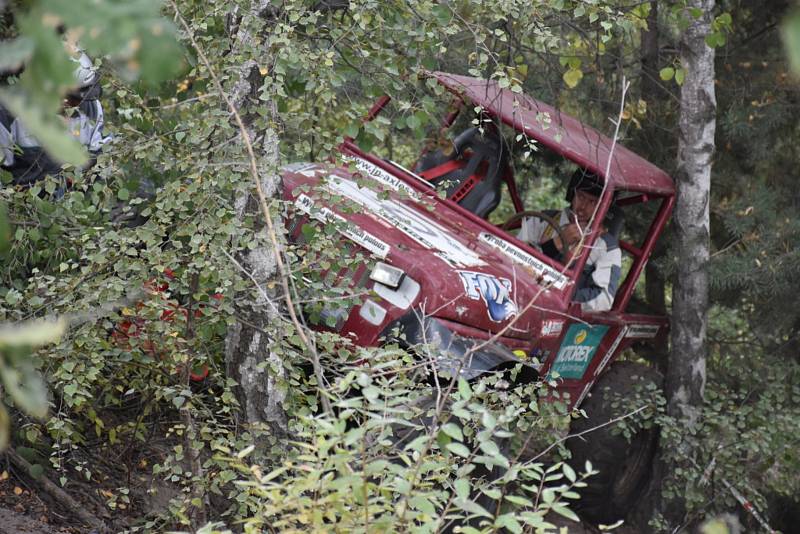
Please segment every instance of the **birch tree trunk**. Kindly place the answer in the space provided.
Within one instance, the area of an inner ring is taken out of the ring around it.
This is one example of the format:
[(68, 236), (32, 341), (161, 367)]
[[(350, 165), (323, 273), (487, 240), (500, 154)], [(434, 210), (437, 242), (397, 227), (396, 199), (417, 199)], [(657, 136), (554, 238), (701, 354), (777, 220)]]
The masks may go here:
[[(258, 240), (260, 246), (238, 260), (258, 287), (258, 296), (254, 299), (239, 299), (237, 306), (238, 315), (243, 320), (229, 328), (225, 352), (227, 375), (238, 383), (235, 389), (244, 422), (248, 424), (268, 424), (275, 433), (282, 435), (286, 430), (286, 417), (282, 403), (285, 398), (278, 385), (284, 375), (282, 358), (275, 352), (269, 326), (278, 322), (277, 297), (267, 288), (270, 280), (276, 277), (276, 252), (262, 236)], [(234, 10), (230, 17), (233, 43), (231, 53), (232, 59), (241, 58), (231, 95), (231, 100), (241, 116), (256, 155), (259, 179), (266, 195), (271, 197), (276, 194), (280, 181), (278, 170), (280, 164), (279, 139), (272, 126), (277, 122), (277, 111), (273, 102), (259, 99), (259, 90), (264, 80), (259, 65), (255, 58), (262, 50), (258, 30), (270, 8), (268, 0), (253, 0), (248, 11), (240, 14)], [(250, 188), (235, 199), (237, 217), (241, 220), (248, 214), (259, 214), (258, 201)], [(268, 128), (256, 129), (256, 106), (268, 112)]]
[[(673, 290), (673, 308), (671, 338), (671, 352), (666, 381), (667, 410), (678, 422), (685, 436), (689, 437), (697, 425), (701, 415), (706, 377), (708, 288), (710, 175), (715, 145), (716, 105), (714, 82), (714, 50), (705, 43), (713, 18), (714, 0), (689, 0), (686, 11), (690, 24), (681, 38), (680, 50), (681, 63), (687, 74), (681, 90), (677, 179), (677, 196), (674, 220), (677, 260), (677, 275)], [(682, 459), (691, 453), (684, 438), (674, 452), (675, 456), (668, 460), (670, 474), (683, 465)], [(672, 500), (665, 509), (667, 519), (674, 522), (683, 520), (685, 506), (679, 497)], [(697, 20), (689, 14), (690, 9), (698, 9), (702, 14)], [(677, 495), (683, 494), (678, 487)]]

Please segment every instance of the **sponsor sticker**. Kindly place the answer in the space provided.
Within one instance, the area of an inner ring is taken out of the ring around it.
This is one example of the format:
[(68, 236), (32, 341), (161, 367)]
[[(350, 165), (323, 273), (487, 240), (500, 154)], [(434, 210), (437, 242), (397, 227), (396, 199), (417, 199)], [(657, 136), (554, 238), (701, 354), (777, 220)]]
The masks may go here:
[(510, 280), (482, 273), (467, 271), (458, 271), (468, 297), (473, 300), (483, 299), (487, 307), (488, 315), (493, 322), (501, 322), (517, 314), (517, 307), (511, 297), (512, 285)]
[(386, 243), (355, 225), (347, 221), (342, 217), (324, 206), (314, 209), (314, 200), (304, 194), (300, 194), (295, 201), (295, 206), (300, 210), (320, 221), (324, 223), (330, 221), (337, 222), (337, 230), (346, 237), (355, 242), (382, 259), (386, 258), (390, 251), (390, 246)]
[(636, 338), (647, 339), (654, 338), (657, 334), (661, 326), (654, 324), (633, 324), (629, 325), (626, 337), (629, 338)]
[(417, 191), (400, 179), (394, 176), (383, 169), (364, 159), (352, 156), (344, 156), (344, 160), (354, 165), (360, 171), (379, 182), (395, 191), (401, 191), (417, 201), (420, 197)]
[(574, 324), (569, 327), (549, 373), (557, 372), (564, 379), (578, 379), (582, 378), (609, 327), (605, 325), (598, 325), (590, 326), (579, 324)]
[(542, 325), (540, 335), (542, 337), (558, 337), (562, 333), (564, 322), (563, 320), (545, 320)]
[(309, 176), (308, 172), (311, 172), (311, 176), (315, 175), (315, 171), (319, 168), (318, 164), (314, 163), (306, 162), (295, 162), (283, 166), (281, 170), (284, 172), (299, 173)]
[(563, 289), (569, 281), (568, 277), (559, 272), (538, 259), (512, 244), (490, 233), (483, 232), (479, 235), (481, 240), (507, 256), (514, 261), (533, 271), (537, 275), (542, 277), (545, 282), (550, 284), (557, 289)]
[(462, 267), (470, 267), (485, 266), (486, 264), (477, 254), (455, 238), (448, 230), (411, 207), (388, 198), (381, 198), (377, 192), (365, 187), (360, 187), (354, 182), (335, 175), (328, 175), (328, 188), (333, 192), (348, 198), (365, 208), (398, 229), (423, 246), (433, 250), (435, 254), (453, 266)]

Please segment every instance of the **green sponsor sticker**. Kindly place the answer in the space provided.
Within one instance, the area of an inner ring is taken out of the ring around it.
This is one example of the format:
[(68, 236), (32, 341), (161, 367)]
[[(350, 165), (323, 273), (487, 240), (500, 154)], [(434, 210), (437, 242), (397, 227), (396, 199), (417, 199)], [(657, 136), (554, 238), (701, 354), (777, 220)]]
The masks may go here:
[(586, 370), (609, 327), (605, 325), (588, 326), (579, 324), (574, 324), (569, 327), (550, 371), (551, 374), (555, 372), (565, 379), (581, 379)]

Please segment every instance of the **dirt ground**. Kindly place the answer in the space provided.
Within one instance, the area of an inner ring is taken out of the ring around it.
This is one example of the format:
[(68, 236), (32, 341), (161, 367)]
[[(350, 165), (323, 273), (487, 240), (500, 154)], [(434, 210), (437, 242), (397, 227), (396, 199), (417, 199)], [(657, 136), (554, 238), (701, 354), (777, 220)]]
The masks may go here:
[(0, 475), (0, 534), (82, 534), (88, 530), (69, 525), (74, 524), (71, 518), (62, 516), (41, 499), (36, 491), (28, 487), (22, 482), (10, 477), (7, 471), (3, 471)]

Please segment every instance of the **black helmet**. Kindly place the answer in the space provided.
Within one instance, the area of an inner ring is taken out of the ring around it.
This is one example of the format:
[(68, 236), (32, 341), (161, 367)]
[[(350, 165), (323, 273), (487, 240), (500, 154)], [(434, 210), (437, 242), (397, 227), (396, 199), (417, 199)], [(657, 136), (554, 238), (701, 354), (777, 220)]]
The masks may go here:
[(604, 186), (604, 180), (598, 175), (583, 168), (578, 168), (573, 174), (568, 185), (565, 197), (568, 202), (572, 201), (576, 190), (584, 191), (596, 197), (601, 197)]

